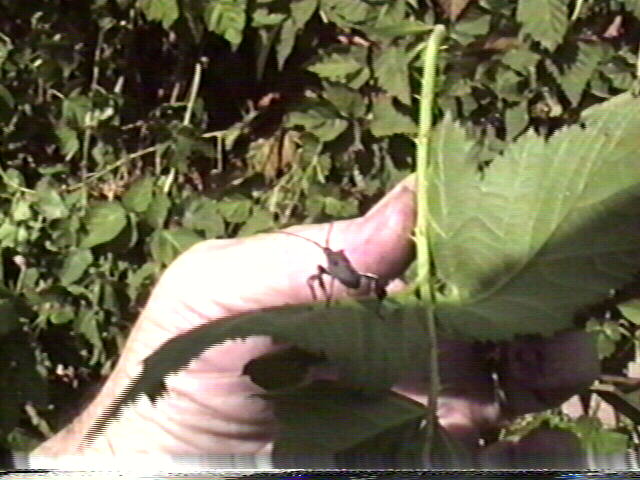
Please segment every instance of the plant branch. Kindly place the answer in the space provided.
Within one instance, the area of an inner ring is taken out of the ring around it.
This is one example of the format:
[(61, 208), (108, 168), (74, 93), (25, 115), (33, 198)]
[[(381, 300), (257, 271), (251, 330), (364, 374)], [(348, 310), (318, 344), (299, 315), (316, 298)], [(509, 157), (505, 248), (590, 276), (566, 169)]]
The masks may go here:
[(191, 119), (194, 105), (199, 88), (201, 80), (202, 70), (202, 64), (199, 60), (195, 65), (194, 73), (190, 91), (187, 106), (183, 120), (183, 125), (188, 125), (191, 123)]
[(427, 430), (426, 447), (426, 457), (430, 460), (431, 448), (437, 423), (437, 403), (440, 387), (440, 381), (438, 367), (438, 360), (436, 324), (434, 313), (434, 301), (435, 297), (432, 284), (431, 263), (431, 253), (429, 248), (428, 233), (429, 214), (428, 205), (429, 169), (429, 149), (433, 118), (433, 110), (435, 83), (437, 70), (438, 52), (445, 35), (445, 27), (436, 24), (424, 50), (422, 84), (421, 88), (418, 132), (416, 140), (417, 148), (416, 154), (417, 192), (417, 213), (415, 234), (418, 276), (418, 291), (425, 309), (429, 350), (430, 366), (429, 399), (426, 414), (426, 426)]
[(573, 22), (577, 19), (580, 14), (581, 11), (583, 6), (584, 0), (577, 0), (574, 9), (570, 18), (570, 21)]

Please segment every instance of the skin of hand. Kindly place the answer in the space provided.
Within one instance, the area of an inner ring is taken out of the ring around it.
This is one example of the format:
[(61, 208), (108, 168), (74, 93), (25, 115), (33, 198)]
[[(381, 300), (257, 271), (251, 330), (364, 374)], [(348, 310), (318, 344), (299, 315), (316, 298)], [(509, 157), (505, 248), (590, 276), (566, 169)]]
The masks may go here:
[[(166, 341), (194, 327), (229, 316), (271, 307), (309, 302), (312, 298), (305, 280), (327, 259), (321, 249), (301, 239), (286, 235), (271, 233), (236, 239), (202, 241), (180, 255), (163, 273), (129, 336), (116, 367), (97, 396), (73, 422), (33, 451), (33, 455), (50, 456), (74, 454), (127, 454), (146, 453), (180, 455), (269, 453), (277, 427), (270, 405), (253, 394), (264, 392), (242, 373), (245, 364), (256, 357), (283, 348), (262, 335), (231, 341), (208, 349), (186, 368), (166, 379), (167, 392), (152, 404), (146, 397), (138, 400), (86, 447), (81, 442), (83, 435), (138, 372), (143, 360)], [(333, 222), (329, 246), (334, 250), (343, 249), (358, 272), (375, 274), (385, 279), (398, 278), (413, 259), (412, 235), (415, 212), (414, 178), (410, 176), (400, 183), (364, 216), (351, 220)], [(475, 445), (482, 429), (498, 425), (500, 414), (492, 379), (482, 355), (471, 343), (445, 339), (440, 342), (440, 365), (443, 389), (438, 405), (440, 422), (450, 433), (469, 446)], [(395, 390), (416, 400), (426, 402), (425, 376), (400, 380)], [(296, 226), (289, 230), (325, 245), (328, 224)], [(344, 296), (350, 293), (336, 281), (334, 297)]]

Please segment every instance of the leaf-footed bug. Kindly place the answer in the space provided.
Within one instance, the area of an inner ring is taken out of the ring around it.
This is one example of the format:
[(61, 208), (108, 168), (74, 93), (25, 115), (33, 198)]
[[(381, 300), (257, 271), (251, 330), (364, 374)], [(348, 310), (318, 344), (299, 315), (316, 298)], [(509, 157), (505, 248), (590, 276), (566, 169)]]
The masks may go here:
[(381, 301), (386, 297), (386, 286), (388, 282), (373, 274), (367, 274), (358, 272), (353, 266), (343, 250), (335, 251), (328, 247), (329, 239), (333, 224), (330, 224), (327, 232), (326, 245), (328, 246), (323, 246), (314, 240), (292, 232), (282, 231), (274, 232), (293, 236), (305, 240), (315, 245), (323, 251), (327, 259), (327, 266), (318, 265), (316, 274), (311, 275), (307, 280), (307, 284), (311, 293), (313, 301), (317, 300), (316, 292), (313, 284), (317, 282), (325, 297), (329, 306), (331, 299), (323, 278), (324, 274), (331, 278), (331, 294), (333, 289), (333, 280), (337, 280), (346, 287), (352, 289), (359, 289), (362, 285), (363, 280), (369, 281), (377, 298)]

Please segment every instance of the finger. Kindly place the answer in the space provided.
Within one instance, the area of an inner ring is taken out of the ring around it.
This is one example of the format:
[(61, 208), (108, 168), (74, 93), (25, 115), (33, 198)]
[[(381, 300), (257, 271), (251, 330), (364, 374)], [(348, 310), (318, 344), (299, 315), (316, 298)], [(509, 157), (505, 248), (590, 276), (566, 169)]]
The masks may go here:
[[(415, 255), (411, 236), (415, 221), (415, 176), (411, 175), (397, 185), (364, 216), (353, 220), (336, 221), (328, 225), (305, 225), (286, 230), (310, 239), (335, 251), (343, 250), (345, 255), (351, 264), (359, 273), (377, 276), (386, 281), (393, 280), (405, 271)], [(353, 293), (337, 282), (335, 296), (339, 298)], [(317, 258), (326, 263), (326, 258), (318, 254)], [(306, 248), (308, 252), (312, 247), (310, 243)]]

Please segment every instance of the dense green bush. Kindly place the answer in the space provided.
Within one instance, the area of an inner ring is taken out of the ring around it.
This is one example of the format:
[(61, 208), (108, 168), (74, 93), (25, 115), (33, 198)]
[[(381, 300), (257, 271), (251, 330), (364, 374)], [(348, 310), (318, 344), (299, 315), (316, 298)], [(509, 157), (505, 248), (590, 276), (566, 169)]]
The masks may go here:
[(447, 24), (446, 67), (441, 79), (437, 108), (460, 120), (484, 146), (479, 153), (488, 159), (530, 127), (545, 135), (574, 120), (583, 109), (635, 86), (640, 5), (636, 0), (571, 1), (567, 0), (436, 0), (425, 3), (405, 0), (98, 0), (91, 2), (53, 0), (29, 4), (0, 0), (0, 58), (0, 254), (0, 362), (1, 366), (0, 436), (10, 447), (29, 446), (63, 425), (93, 385), (108, 374), (128, 331), (159, 272), (181, 251), (201, 239), (247, 235), (286, 224), (354, 216), (363, 211), (413, 167), (416, 102), (421, 47), (431, 24)]

